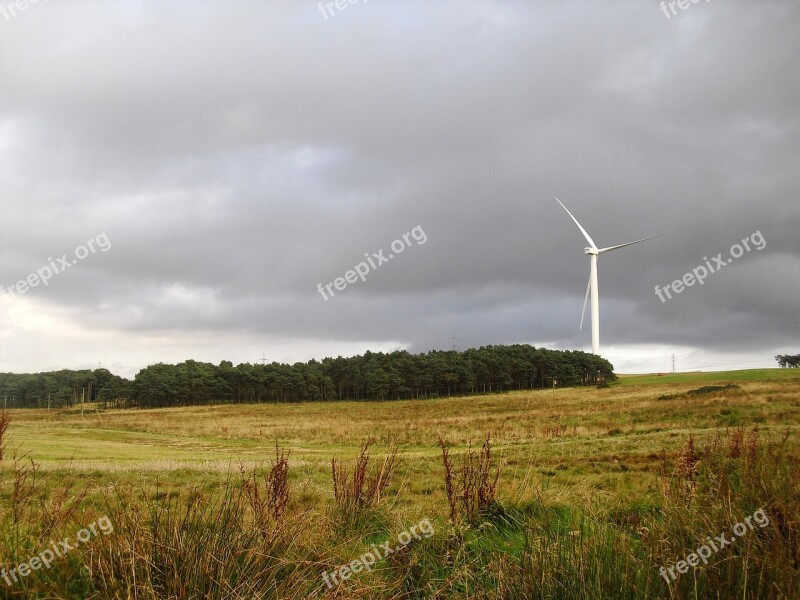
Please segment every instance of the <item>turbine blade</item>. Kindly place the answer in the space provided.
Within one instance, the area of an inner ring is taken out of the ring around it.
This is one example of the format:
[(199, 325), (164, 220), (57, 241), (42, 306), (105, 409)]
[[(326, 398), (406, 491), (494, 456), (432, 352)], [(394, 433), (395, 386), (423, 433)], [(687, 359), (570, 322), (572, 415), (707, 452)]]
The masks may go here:
[(645, 241), (657, 238), (662, 236), (666, 234), (661, 234), (654, 236), (652, 236), (631, 242), (626, 243), (605, 248), (598, 250), (598, 254), (600, 254), (617, 249), (639, 243)]
[(594, 242), (588, 233), (581, 225), (563, 203), (556, 197), (557, 202), (560, 204), (576, 224), (592, 248), (598, 248)]
[(591, 273), (590, 275), (588, 283), (582, 312), (580, 328), (578, 329), (582, 330), (582, 326), (584, 321), (585, 312), (588, 301), (591, 288)]

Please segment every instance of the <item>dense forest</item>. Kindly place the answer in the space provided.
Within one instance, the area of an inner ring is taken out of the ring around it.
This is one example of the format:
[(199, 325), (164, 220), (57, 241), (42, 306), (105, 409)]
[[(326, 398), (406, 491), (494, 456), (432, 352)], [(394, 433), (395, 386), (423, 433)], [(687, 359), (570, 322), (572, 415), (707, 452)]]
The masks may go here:
[(540, 388), (602, 384), (616, 379), (611, 363), (598, 356), (578, 351), (555, 351), (524, 345), (482, 347), (463, 351), (434, 351), (416, 355), (403, 351), (388, 353), (366, 353), (362, 356), (330, 358), (294, 364), (241, 364), (235, 367), (227, 360), (217, 365), (189, 360), (176, 365), (156, 364), (142, 369), (132, 381), (121, 378), (104, 369), (81, 371), (62, 371), (29, 375), (0, 374), (0, 394), (11, 407), (73, 406), (81, 402), (100, 402), (107, 406), (150, 408), (223, 403), (236, 403), (410, 399)]
[(800, 368), (800, 354), (796, 355), (777, 355), (775, 358), (781, 368)]
[(18, 374), (0, 373), (0, 400), (9, 408), (67, 407), (86, 402), (100, 402), (120, 405), (128, 395), (131, 382), (112, 373), (106, 369), (92, 370), (62, 370), (54, 372), (31, 374)]

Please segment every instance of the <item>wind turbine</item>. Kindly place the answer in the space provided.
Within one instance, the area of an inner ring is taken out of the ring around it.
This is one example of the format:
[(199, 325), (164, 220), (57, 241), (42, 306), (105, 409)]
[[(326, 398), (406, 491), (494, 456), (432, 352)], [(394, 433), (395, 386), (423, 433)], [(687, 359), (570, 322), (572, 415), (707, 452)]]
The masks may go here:
[(580, 328), (582, 330), (586, 307), (591, 291), (592, 350), (593, 354), (600, 355), (599, 304), (598, 277), (598, 256), (604, 253), (652, 239), (659, 236), (653, 236), (635, 241), (599, 249), (588, 233), (560, 200), (556, 197), (557, 202), (562, 206), (578, 227), (590, 246), (584, 249), (585, 253), (590, 255), (590, 275), (583, 307)]

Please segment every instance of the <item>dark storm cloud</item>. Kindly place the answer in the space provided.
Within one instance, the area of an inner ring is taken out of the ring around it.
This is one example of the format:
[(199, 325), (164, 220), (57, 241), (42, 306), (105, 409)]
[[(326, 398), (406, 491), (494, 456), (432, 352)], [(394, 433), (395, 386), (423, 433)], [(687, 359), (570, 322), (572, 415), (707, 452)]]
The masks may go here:
[[(88, 259), (47, 287), (29, 292), (52, 306), (69, 309), (86, 327), (120, 332), (219, 331), (297, 339), (400, 341), (415, 350), (449, 346), (454, 332), (463, 346), (522, 341), (581, 347), (589, 337), (576, 331), (589, 267), (582, 236), (553, 198), (558, 194), (601, 246), (667, 232), (665, 236), (600, 259), (600, 288), (604, 340), (620, 344), (675, 344), (710, 350), (769, 351), (796, 341), (799, 206), (796, 202), (800, 84), (797, 66), (800, 7), (789, 1), (701, 3), (668, 20), (653, 2), (377, 1), (355, 4), (325, 20), (312, 1), (270, 2), (54, 2), (37, 4), (0, 26), (0, 191), (3, 207), (0, 283), (12, 283), (100, 232), (108, 233), (114, 250)], [(768, 245), (664, 304), (653, 292), (759, 229)], [(316, 293), (317, 284), (331, 281), (418, 225), (429, 237), (327, 302)]]

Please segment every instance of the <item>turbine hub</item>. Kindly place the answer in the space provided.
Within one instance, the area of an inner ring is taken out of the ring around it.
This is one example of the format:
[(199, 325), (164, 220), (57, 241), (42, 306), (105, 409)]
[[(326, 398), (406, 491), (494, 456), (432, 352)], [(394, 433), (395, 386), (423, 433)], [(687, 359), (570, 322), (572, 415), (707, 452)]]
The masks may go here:
[(599, 253), (598, 248), (586, 247), (584, 250), (586, 255), (598, 255)]

